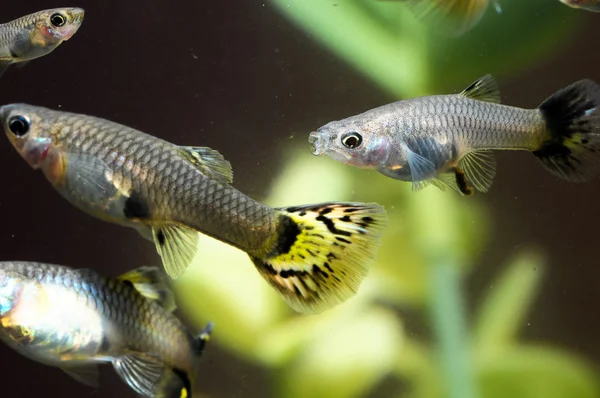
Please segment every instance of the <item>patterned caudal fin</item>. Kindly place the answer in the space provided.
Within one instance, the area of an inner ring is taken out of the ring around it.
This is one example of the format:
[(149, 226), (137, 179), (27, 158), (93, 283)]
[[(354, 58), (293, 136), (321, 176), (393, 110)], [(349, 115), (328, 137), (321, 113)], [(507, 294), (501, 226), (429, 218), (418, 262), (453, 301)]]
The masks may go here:
[(280, 209), (280, 221), (277, 240), (271, 251), (263, 258), (253, 258), (254, 263), (261, 274), (282, 296), (292, 308), (301, 313), (319, 313), (345, 301), (355, 294), (366, 275), (380, 245), (380, 237), (386, 218), (385, 210), (377, 204), (351, 203), (326, 203)]
[(585, 182), (596, 176), (600, 170), (600, 86), (590, 80), (581, 80), (559, 91), (547, 99), (540, 105), (539, 109), (545, 121), (549, 137), (539, 148), (532, 152), (550, 172), (562, 178), (575, 182)]

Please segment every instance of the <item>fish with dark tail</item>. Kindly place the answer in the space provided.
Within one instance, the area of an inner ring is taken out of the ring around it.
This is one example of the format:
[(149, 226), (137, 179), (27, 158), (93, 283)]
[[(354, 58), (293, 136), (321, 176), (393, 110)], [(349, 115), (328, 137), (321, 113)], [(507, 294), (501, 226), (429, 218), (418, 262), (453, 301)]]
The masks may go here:
[(84, 20), (84, 10), (80, 8), (57, 8), (37, 12), (0, 25), (0, 77), (10, 65), (15, 64), (21, 67), (34, 59), (47, 55), (56, 49), (61, 43), (70, 39), (78, 30)]
[(41, 169), (48, 180), (67, 200), (80, 209), (103, 220), (135, 228), (145, 237), (154, 242), (167, 273), (174, 278), (182, 274), (199, 251), (199, 232), (211, 236), (248, 253), (259, 272), (296, 311), (309, 313), (320, 312), (345, 301), (355, 294), (378, 250), (382, 228), (386, 218), (385, 210), (377, 204), (353, 203), (327, 203), (279, 208), (267, 206), (243, 194), (232, 186), (233, 173), (230, 165), (219, 152), (207, 147), (179, 146), (114, 122), (90, 116), (64, 112), (23, 104), (0, 106), (0, 120), (11, 143), (24, 159), (35, 169)]
[(531, 152), (554, 175), (573, 182), (587, 182), (599, 174), (600, 166), (600, 87), (592, 80), (581, 80), (559, 91), (547, 99), (536, 109), (523, 109), (500, 104), (500, 93), (496, 82), (489, 74), (473, 83), (460, 94), (428, 96), (400, 101), (373, 109), (361, 114), (329, 123), (310, 134), (309, 140), (314, 156), (326, 155), (338, 161), (358, 167), (374, 169), (391, 178), (412, 182), (413, 190), (419, 190), (430, 183), (442, 189), (448, 186), (465, 195), (471, 195), (475, 191), (486, 192), (490, 189), (496, 170), (496, 164), (492, 154), (492, 150), (522, 150)]
[(94, 387), (98, 386), (97, 364), (111, 363), (119, 376), (137, 393), (147, 397), (162, 398), (191, 398), (200, 357), (212, 330), (211, 322), (197, 336), (193, 336), (177, 317), (172, 314), (176, 306), (174, 297), (158, 267), (143, 267), (129, 272), (117, 278), (103, 277), (88, 269), (74, 269), (64, 266), (32, 262), (0, 262), (0, 339), (12, 348), (32, 360), (62, 369), (78, 381)]

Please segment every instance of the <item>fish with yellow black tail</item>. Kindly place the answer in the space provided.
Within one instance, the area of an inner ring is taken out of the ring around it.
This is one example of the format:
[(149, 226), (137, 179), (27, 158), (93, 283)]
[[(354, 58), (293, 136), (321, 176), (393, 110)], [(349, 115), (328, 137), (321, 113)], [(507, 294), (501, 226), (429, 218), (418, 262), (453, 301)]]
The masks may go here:
[(199, 249), (200, 233), (216, 238), (249, 254), (261, 273), (296, 311), (311, 313), (322, 311), (347, 299), (356, 291), (376, 253), (386, 212), (377, 204), (333, 203), (307, 206), (303, 208), (276, 209), (252, 199), (232, 186), (233, 173), (229, 163), (218, 151), (205, 147), (179, 146), (120, 124), (90, 116), (57, 111), (25, 104), (13, 104), (0, 107), (0, 119), (8, 138), (20, 155), (35, 169), (40, 169), (61, 195), (81, 210), (103, 220), (133, 228), (153, 242), (167, 272), (173, 279), (182, 274), (192, 261)]
[(259, 271), (271, 285), (277, 289), (291, 306), (299, 312), (320, 312), (332, 306), (343, 302), (356, 293), (360, 284), (367, 274), (369, 264), (375, 256), (379, 246), (379, 237), (384, 224), (385, 213), (382, 207), (365, 205), (360, 203), (326, 203), (280, 209), (282, 231), (280, 241), (269, 254), (262, 258), (252, 258)]

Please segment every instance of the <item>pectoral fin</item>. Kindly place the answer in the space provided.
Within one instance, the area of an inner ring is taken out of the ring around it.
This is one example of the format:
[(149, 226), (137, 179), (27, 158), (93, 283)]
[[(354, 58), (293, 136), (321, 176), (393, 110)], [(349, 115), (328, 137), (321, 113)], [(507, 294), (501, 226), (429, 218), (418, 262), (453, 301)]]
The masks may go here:
[(0, 77), (2, 77), (2, 76), (6, 71), (11, 64), (11, 62), (9, 61), (0, 60)]
[(414, 192), (422, 189), (427, 185), (427, 181), (435, 177), (437, 172), (434, 163), (422, 156), (412, 151), (408, 147), (404, 147), (403, 152), (409, 164), (412, 180), (412, 188)]
[(60, 177), (68, 182), (69, 196), (89, 203), (102, 208), (107, 209), (116, 201), (125, 201), (127, 197), (125, 192), (121, 192), (117, 186), (112, 181), (113, 171), (101, 160), (94, 156), (84, 154), (72, 153), (67, 153), (63, 155), (58, 155), (63, 157), (62, 162), (57, 160), (54, 165), (54, 169), (48, 172), (47, 177), (58, 186), (61, 186)]
[(151, 225), (153, 238), (158, 252), (162, 259), (166, 271), (169, 276), (174, 279), (178, 277), (182, 274), (192, 261), (197, 251), (199, 242), (199, 232), (191, 228), (181, 224), (160, 223), (160, 224)]
[(99, 384), (99, 375), (98, 368), (97, 364), (87, 364), (74, 367), (64, 368), (60, 368), (67, 374), (77, 381), (83, 384), (90, 386), (94, 388), (98, 388)]

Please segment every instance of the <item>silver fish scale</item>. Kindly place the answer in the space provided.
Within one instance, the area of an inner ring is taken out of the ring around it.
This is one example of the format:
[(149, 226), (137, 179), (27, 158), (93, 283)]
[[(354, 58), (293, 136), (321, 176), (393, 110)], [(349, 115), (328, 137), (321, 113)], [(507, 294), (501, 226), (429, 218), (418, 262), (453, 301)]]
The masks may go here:
[(265, 239), (273, 235), (277, 220), (277, 211), (256, 201), (227, 184), (221, 183), (205, 175), (191, 162), (182, 155), (180, 147), (133, 129), (98, 118), (45, 110), (55, 117), (42, 116), (44, 128), (55, 133), (57, 145), (68, 152), (86, 154), (101, 160), (115, 173), (117, 182), (126, 187), (131, 186), (130, 194), (134, 193), (140, 207), (147, 207), (150, 222), (173, 221), (184, 224), (249, 252), (264, 250)]
[(132, 352), (152, 353), (168, 364), (184, 369), (191, 369), (193, 337), (189, 333), (180, 320), (154, 302), (141, 296), (132, 285), (115, 279), (104, 278), (89, 270), (75, 270), (62, 266), (30, 262), (12, 262), (10, 263), (0, 263), (0, 271), (14, 271), (24, 276), (26, 280), (46, 285), (54, 285), (73, 290), (78, 295), (78, 299), (85, 301), (87, 306), (98, 311), (104, 320), (104, 336), (106, 343), (97, 354), (101, 356), (117, 357)]
[(390, 133), (395, 139), (426, 143), (425, 139), (431, 139), (431, 144), (444, 145), (449, 143), (458, 145), (463, 149), (531, 149), (540, 145), (546, 134), (543, 120), (538, 110), (527, 110), (504, 105), (474, 100), (460, 95), (444, 95), (411, 99), (388, 105), (374, 110), (387, 113), (396, 119), (394, 126), (390, 129)]

